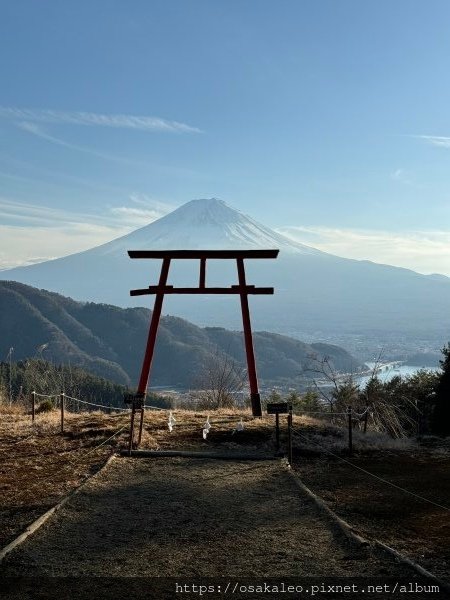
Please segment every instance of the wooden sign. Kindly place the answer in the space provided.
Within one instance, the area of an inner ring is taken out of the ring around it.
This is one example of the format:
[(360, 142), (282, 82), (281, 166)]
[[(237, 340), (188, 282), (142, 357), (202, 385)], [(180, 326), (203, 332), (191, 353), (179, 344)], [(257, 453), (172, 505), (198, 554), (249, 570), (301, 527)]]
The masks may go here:
[(273, 403), (267, 404), (267, 414), (286, 414), (289, 412), (290, 406), (287, 402), (283, 402), (279, 403)]
[(127, 404), (131, 404), (133, 408), (142, 409), (144, 405), (145, 396), (146, 395), (138, 392), (137, 394), (132, 394), (128, 393), (124, 395), (124, 403)]

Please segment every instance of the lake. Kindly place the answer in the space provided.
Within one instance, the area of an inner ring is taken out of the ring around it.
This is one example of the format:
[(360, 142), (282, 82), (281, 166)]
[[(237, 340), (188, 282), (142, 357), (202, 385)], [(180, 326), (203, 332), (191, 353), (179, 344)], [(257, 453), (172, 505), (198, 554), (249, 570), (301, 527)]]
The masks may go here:
[[(400, 376), (404, 377), (413, 375), (421, 370), (439, 371), (441, 367), (425, 367), (405, 365), (391, 366), (382, 364), (383, 370), (377, 373), (378, 378), (383, 382), (389, 381), (396, 376)], [(368, 382), (371, 377), (369, 374), (361, 377), (357, 378), (359, 385), (364, 386)], [(375, 365), (375, 363), (366, 362), (367, 366), (372, 369)]]

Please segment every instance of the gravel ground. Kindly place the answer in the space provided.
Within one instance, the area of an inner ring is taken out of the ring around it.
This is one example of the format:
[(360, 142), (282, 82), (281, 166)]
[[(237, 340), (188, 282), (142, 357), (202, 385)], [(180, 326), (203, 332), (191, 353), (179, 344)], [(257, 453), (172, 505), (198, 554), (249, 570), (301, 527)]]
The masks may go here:
[(302, 495), (278, 461), (239, 462), (178, 458), (144, 459), (116, 458), (109, 466), (87, 484), (45, 525), (5, 559), (2, 568), (2, 576), (130, 576), (146, 577), (185, 576), (191, 577), (234, 576), (353, 576), (364, 575), (400, 577), (410, 574), (392, 559), (352, 544), (336, 532), (308, 499)]
[(4, 575), (22, 575), (25, 568), (28, 575), (70, 576), (87, 575), (168, 576), (265, 575), (308, 575), (349, 576), (361, 574), (362, 569), (368, 575), (397, 575), (400, 567), (388, 559), (382, 559), (349, 544), (346, 539), (333, 532), (329, 524), (306, 497), (302, 496), (278, 461), (256, 462), (237, 462), (180, 458), (142, 459), (119, 458), (114, 461), (85, 487), (53, 518), (6, 559), (3, 568)]

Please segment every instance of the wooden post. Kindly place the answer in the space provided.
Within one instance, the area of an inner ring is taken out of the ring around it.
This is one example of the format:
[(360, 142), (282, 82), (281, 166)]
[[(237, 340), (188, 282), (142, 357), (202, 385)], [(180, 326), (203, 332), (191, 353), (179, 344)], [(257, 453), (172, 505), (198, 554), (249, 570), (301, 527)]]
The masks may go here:
[(65, 393), (63, 392), (62, 391), (60, 395), (60, 399), (61, 419), (61, 433), (64, 434), (64, 403)]
[(144, 413), (144, 407), (142, 407), (140, 417), (139, 432), (137, 445), (139, 448), (141, 441), (143, 429)]
[(134, 433), (135, 409), (136, 411), (135, 406), (133, 402), (131, 416), (130, 429), (129, 446), (128, 451), (129, 449), (129, 454), (131, 457), (131, 450), (133, 449)]
[(288, 461), (289, 465), (292, 465), (293, 459), (292, 438), (292, 430), (293, 418), (292, 407), (290, 407), (288, 415)]
[(276, 413), (276, 450), (279, 451), (280, 447), (280, 441), (279, 422), (279, 415), (280, 414)]
[(349, 455), (352, 456), (353, 449), (352, 438), (352, 410), (351, 406), (348, 406), (347, 410), (348, 416), (348, 437)]
[(36, 393), (34, 390), (31, 394), (32, 415), (32, 423), (34, 423), (35, 419), (35, 407), (36, 397)]

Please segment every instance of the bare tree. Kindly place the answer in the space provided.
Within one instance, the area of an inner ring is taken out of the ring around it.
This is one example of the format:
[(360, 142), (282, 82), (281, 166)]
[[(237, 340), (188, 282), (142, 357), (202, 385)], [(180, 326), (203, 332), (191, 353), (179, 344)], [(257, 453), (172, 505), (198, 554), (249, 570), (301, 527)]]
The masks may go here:
[(196, 395), (199, 402), (199, 407), (215, 409), (232, 407), (236, 405), (236, 396), (241, 393), (246, 389), (246, 371), (231, 357), (217, 348), (215, 352), (209, 357), (195, 383), (197, 390)]
[(354, 380), (353, 373), (341, 374), (337, 372), (329, 356), (320, 356), (316, 354), (312, 354), (308, 356), (309, 362), (304, 370), (304, 373), (312, 373), (318, 376), (313, 379), (313, 384), (315, 389), (319, 395), (328, 406), (330, 412), (339, 412), (344, 402), (348, 403), (344, 407), (355, 405), (358, 395), (358, 387)]

